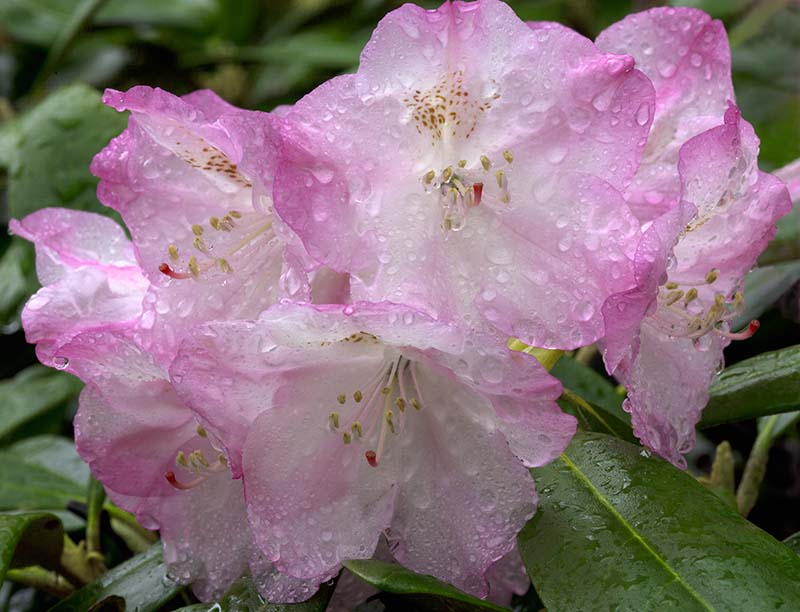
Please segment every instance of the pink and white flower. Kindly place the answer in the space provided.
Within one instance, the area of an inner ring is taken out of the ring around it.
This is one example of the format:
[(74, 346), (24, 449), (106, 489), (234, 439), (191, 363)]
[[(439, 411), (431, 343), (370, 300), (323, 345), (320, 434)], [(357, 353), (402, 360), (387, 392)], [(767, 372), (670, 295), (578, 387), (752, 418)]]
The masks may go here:
[(513, 549), (516, 535), (536, 509), (536, 492), (527, 467), (543, 465), (562, 452), (575, 430), (575, 420), (556, 407), (560, 386), (534, 359), (471, 336), (411, 308), (386, 302), (333, 306), (281, 303), (251, 322), (214, 322), (198, 328), (184, 343), (171, 369), (173, 384), (210, 433), (224, 440), (231, 461), (241, 460), (250, 525), (259, 548), (281, 572), (297, 579), (319, 583), (337, 574), (342, 560), (372, 557), (382, 533), (386, 533), (395, 559), (413, 570), (434, 575), (482, 597), (487, 594), (486, 572), (492, 564)]
[(721, 367), (724, 348), (733, 340), (751, 336), (759, 326), (754, 320), (744, 332), (731, 333), (730, 321), (741, 311), (743, 280), (775, 232), (775, 221), (792, 208), (786, 188), (780, 180), (757, 169), (758, 138), (733, 104), (729, 105), (723, 124), (692, 138), (680, 150), (678, 168), (682, 191), (680, 204), (651, 224), (640, 244), (635, 262), (639, 287), (610, 298), (604, 309), (607, 333), (604, 343), (604, 356), (607, 368), (625, 384), (629, 392), (624, 406), (632, 415), (634, 431), (644, 444), (679, 467), (686, 465), (682, 455), (694, 446), (695, 426), (708, 399), (708, 389), (717, 370)]
[(334, 78), (305, 97), (285, 114), (288, 145), (274, 178), (275, 211), (297, 232), (312, 257), (338, 271), (351, 273), (355, 300), (400, 302), (429, 312), (441, 320), (492, 327), (542, 348), (572, 348), (591, 343), (604, 333), (600, 309), (606, 297), (631, 285), (630, 261), (641, 230), (621, 195), (636, 172), (655, 109), (651, 82), (633, 67), (632, 57), (601, 52), (593, 43), (567, 28), (532, 28), (517, 18), (509, 6), (496, 0), (448, 2), (433, 12), (408, 4), (384, 17), (364, 50), (358, 74)]

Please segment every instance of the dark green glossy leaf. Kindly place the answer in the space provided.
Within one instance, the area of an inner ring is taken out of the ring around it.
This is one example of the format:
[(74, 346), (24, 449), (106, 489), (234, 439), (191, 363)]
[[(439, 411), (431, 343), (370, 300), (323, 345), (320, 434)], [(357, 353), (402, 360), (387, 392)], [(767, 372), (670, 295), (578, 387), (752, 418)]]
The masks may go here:
[(26, 300), (38, 289), (39, 285), (36, 275), (33, 246), (20, 238), (14, 237), (0, 259), (0, 285), (3, 289), (0, 293), (0, 327), (10, 333), (20, 328), (19, 316)]
[(565, 387), (581, 396), (588, 402), (597, 406), (623, 422), (630, 423), (630, 415), (622, 410), (623, 396), (616, 392), (614, 385), (607, 379), (589, 367), (569, 357), (562, 357), (552, 369), (551, 373), (563, 383)]
[(89, 467), (78, 455), (73, 440), (64, 437), (49, 435), (42, 435), (24, 439), (10, 446), (8, 452), (23, 458), (26, 463), (44, 468), (62, 476), (81, 488), (88, 482), (90, 474)]
[(19, 428), (48, 412), (64, 406), (69, 399), (76, 396), (82, 385), (78, 379), (68, 374), (36, 365), (23, 370), (12, 379), (0, 382), (0, 434), (0, 441), (5, 441)]
[(566, 412), (575, 416), (578, 421), (578, 427), (584, 431), (592, 431), (611, 435), (630, 442), (637, 442), (630, 424), (621, 420), (594, 404), (588, 402), (580, 396), (565, 388), (558, 402), (560, 407)]
[(324, 612), (333, 594), (334, 589), (332, 584), (323, 584), (315, 595), (307, 601), (295, 604), (277, 604), (265, 603), (259, 595), (250, 579), (244, 578), (237, 582), (221, 600), (213, 604), (202, 603), (180, 608), (178, 612), (245, 612), (306, 612)]
[(63, 529), (58, 518), (48, 513), (34, 513), (0, 514), (0, 584), (9, 568), (39, 565), (48, 568), (57, 568), (63, 545)]
[(700, 428), (726, 422), (792, 411), (800, 406), (800, 346), (794, 346), (772, 352), (768, 352), (740, 362), (726, 369), (716, 378), (711, 387), (709, 403), (703, 412)]
[(539, 511), (518, 536), (519, 547), (537, 590), (550, 612), (598, 609), (600, 600), (604, 609), (645, 611), (666, 609), (686, 611), (790, 609), (800, 598), (800, 558), (779, 542), (750, 523), (686, 473), (628, 443), (604, 435), (578, 433), (566, 452), (551, 465), (533, 470), (540, 493)]
[(480, 611), (501, 611), (506, 609), (476, 598), (430, 576), (417, 574), (395, 564), (372, 560), (352, 560), (344, 562), (344, 566), (355, 575), (377, 589), (402, 597), (407, 601), (408, 609), (419, 610), (432, 610), (457, 612)]
[[(140, 612), (149, 612), (157, 609), (177, 594), (183, 587), (175, 583), (167, 577), (162, 558), (161, 543), (156, 543), (148, 551), (136, 556), (112, 569), (93, 583), (79, 590), (52, 608), (50, 612), (84, 612), (97, 603), (112, 597), (125, 599), (125, 609)], [(113, 600), (107, 604), (116, 605), (118, 600)]]
[(785, 540), (782, 542), (800, 556), (800, 532), (797, 532), (785, 539)]
[(19, 218), (43, 207), (58, 206), (110, 214), (110, 210), (100, 205), (95, 196), (97, 180), (89, 171), (89, 165), (94, 155), (125, 127), (127, 118), (102, 104), (98, 92), (83, 85), (73, 85), (55, 92), (25, 116), (18, 154), (9, 171), (8, 202), (11, 215)]
[(33, 510), (65, 509), (71, 501), (85, 502), (85, 483), (77, 483), (61, 474), (56, 468), (39, 465), (33, 461), (27, 461), (25, 457), (9, 450), (0, 452), (0, 510), (22, 509)]

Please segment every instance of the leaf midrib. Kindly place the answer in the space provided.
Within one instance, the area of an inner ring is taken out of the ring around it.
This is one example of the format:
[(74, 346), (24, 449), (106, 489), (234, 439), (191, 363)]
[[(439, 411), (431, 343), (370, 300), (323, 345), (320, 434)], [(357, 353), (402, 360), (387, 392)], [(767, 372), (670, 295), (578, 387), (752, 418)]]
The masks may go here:
[(631, 535), (634, 541), (638, 542), (645, 551), (654, 558), (659, 565), (680, 585), (707, 610), (714, 612), (715, 610), (700, 594), (677, 573), (667, 562), (627, 521), (603, 495), (573, 461), (569, 458), (565, 452), (559, 458), (575, 475), (578, 479), (582, 481), (592, 494), (600, 503)]

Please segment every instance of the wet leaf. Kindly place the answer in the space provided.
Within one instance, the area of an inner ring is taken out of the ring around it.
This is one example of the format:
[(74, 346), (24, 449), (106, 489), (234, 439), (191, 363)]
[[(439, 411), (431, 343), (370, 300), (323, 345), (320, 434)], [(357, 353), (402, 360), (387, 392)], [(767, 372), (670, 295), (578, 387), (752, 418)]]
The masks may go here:
[(626, 442), (604, 435), (578, 433), (566, 452), (551, 465), (533, 470), (540, 493), (539, 511), (518, 536), (519, 547), (535, 586), (549, 612), (597, 609), (599, 596), (607, 609), (647, 611), (668, 609), (686, 611), (788, 609), (800, 599), (800, 558), (784, 545), (750, 523), (686, 473)]
[(59, 519), (50, 513), (34, 513), (0, 514), (0, 582), (2, 582), (9, 568), (37, 565), (52, 569), (58, 567), (63, 545), (63, 529)]

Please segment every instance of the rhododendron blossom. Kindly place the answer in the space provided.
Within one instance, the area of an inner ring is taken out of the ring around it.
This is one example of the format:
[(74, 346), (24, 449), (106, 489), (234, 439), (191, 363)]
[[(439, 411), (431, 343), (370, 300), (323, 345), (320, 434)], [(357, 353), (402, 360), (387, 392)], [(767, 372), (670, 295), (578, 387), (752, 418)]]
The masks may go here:
[(561, 386), (534, 359), (461, 332), (409, 307), (387, 303), (320, 306), (284, 303), (269, 309), (256, 322), (217, 322), (201, 327), (184, 343), (171, 371), (175, 386), (210, 432), (224, 440), (230, 457), (241, 454), (249, 520), (258, 545), (280, 571), (296, 578), (321, 582), (337, 574), (342, 560), (371, 557), (384, 530), (395, 558), (410, 569), (434, 575), (482, 597), (487, 593), (485, 573), (492, 564), (513, 549), (516, 535), (535, 510), (537, 496), (527, 467), (544, 465), (563, 451), (575, 430), (576, 422), (555, 405)]
[(792, 207), (785, 185), (776, 178), (757, 169), (758, 140), (749, 124), (742, 119), (738, 110), (732, 103), (725, 115), (725, 123), (693, 138), (680, 149), (679, 170), (684, 203), (654, 222), (643, 238), (635, 263), (641, 284), (637, 289), (612, 297), (604, 308), (606, 318), (605, 365), (628, 387), (625, 409), (631, 412), (635, 434), (649, 447), (682, 468), (686, 465), (682, 455), (694, 446), (696, 424), (708, 399), (708, 389), (715, 373), (721, 366), (723, 349), (733, 340), (748, 338), (759, 326), (754, 320), (744, 332), (730, 333), (730, 321), (742, 310), (744, 277), (775, 232), (775, 221)]
[(311, 256), (337, 270), (353, 274), (353, 299), (390, 300), (418, 307), (443, 320), (493, 327), (542, 348), (572, 348), (591, 343), (602, 335), (601, 303), (612, 293), (631, 286), (629, 259), (639, 238), (639, 225), (620, 194), (636, 172), (654, 108), (652, 84), (634, 68), (631, 56), (606, 54), (577, 33), (562, 27), (529, 28), (506, 4), (493, 0), (449, 3), (431, 12), (409, 4), (384, 17), (363, 52), (358, 74), (337, 77), (306, 96), (285, 114), (287, 139), (293, 143), (276, 174), (274, 188), (275, 211), (297, 232)]

